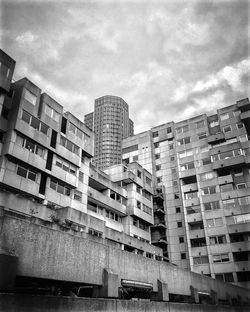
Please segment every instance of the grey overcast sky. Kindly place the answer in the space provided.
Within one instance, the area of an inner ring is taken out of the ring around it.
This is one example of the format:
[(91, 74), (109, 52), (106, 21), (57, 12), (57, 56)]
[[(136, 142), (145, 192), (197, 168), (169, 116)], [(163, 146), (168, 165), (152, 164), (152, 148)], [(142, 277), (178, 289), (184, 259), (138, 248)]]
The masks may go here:
[(25, 76), (69, 110), (83, 120), (85, 114), (92, 111), (95, 98), (108, 94), (120, 96), (130, 105), (130, 117), (135, 121), (135, 133), (147, 130), (151, 127), (170, 121), (179, 121), (199, 114), (215, 112), (217, 108), (233, 104), (240, 99), (249, 96), (249, 78), (250, 68), (249, 45), (249, 0), (214, 1), (198, 0), (194, 1), (170, 0), (131, 0), (97, 1), (93, 0), (63, 1), (7, 1), (1, 0), (1, 48), (17, 61), (14, 79), (19, 79)]

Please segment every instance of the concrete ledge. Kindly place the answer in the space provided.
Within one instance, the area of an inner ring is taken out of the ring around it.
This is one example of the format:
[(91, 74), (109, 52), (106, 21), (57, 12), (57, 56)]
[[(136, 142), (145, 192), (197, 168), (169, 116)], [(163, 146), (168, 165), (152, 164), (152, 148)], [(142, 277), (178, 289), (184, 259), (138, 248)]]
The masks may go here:
[(36, 312), (92, 312), (100, 312), (104, 311), (109, 312), (179, 312), (211, 312), (249, 312), (249, 306), (237, 306), (208, 305), (190, 304), (178, 303), (158, 302), (142, 300), (140, 301), (127, 300), (105, 299), (77, 298), (49, 296), (40, 296), (9, 294), (0, 294), (0, 311), (9, 312), (25, 312), (29, 311)]

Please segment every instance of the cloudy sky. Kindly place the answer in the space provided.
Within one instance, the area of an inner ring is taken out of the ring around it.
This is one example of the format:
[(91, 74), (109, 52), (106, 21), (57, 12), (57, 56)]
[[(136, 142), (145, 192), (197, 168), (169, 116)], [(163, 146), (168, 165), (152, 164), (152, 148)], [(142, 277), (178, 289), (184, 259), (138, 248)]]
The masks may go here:
[(1, 18), (1, 46), (5, 52), (15, 59), (17, 63), (14, 79), (18, 79), (24, 76), (28, 78), (74, 114), (83, 119), (84, 115), (93, 110), (94, 99), (103, 95), (108, 94), (120, 96), (129, 104), (131, 118), (135, 121), (135, 133), (147, 130), (151, 127), (170, 121), (179, 121), (199, 114), (215, 112), (217, 108), (233, 104), (237, 100), (249, 96), (249, 76), (250, 70), (249, 43), (249, 1), (242, 0), (214, 1), (198, 0), (194, 1), (168, 0), (120, 0), (36, 1), (0, 0)]

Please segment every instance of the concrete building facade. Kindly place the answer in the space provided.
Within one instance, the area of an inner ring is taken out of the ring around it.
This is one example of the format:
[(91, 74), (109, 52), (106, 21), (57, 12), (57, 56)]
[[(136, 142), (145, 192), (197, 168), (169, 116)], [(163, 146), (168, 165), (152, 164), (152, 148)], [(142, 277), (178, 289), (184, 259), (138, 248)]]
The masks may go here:
[(100, 169), (104, 169), (113, 165), (121, 163), (121, 151), (122, 139), (123, 139), (134, 134), (133, 121), (129, 117), (129, 108), (127, 103), (121, 98), (116, 96), (106, 95), (95, 100), (94, 112), (85, 115), (85, 123), (95, 134), (95, 143), (93, 164)]
[(250, 140), (250, 104), (248, 99), (243, 99), (233, 105), (220, 109), (213, 116), (202, 115), (177, 123), (171, 122), (155, 127), (148, 131), (123, 140), (123, 163), (129, 163), (136, 160), (153, 175), (153, 179), (155, 187), (164, 186), (165, 192), (165, 207), (164, 205), (167, 238), (168, 242), (168, 254), (170, 261), (184, 268), (189, 268), (193, 271), (199, 273), (229, 282), (250, 287), (250, 269), (249, 265), (250, 249), (249, 241), (250, 173), (249, 156)]
[(165, 188), (159, 183), (154, 194), (153, 175), (139, 163), (131, 161), (125, 165), (119, 164), (102, 171), (90, 164), (93, 153), (93, 132), (70, 112), (64, 112), (63, 107), (26, 77), (11, 84), (15, 61), (1, 52), (0, 57), (9, 69), (2, 71), (0, 96), (2, 100), (1, 114), (0, 167), (0, 272), (0, 291), (23, 293), (75, 296), (80, 297), (145, 298), (149, 300), (164, 301), (201, 302), (235, 304), (248, 303), (250, 295), (248, 290), (216, 280), (188, 271), (166, 262), (166, 252), (160, 248), (163, 241), (161, 233), (163, 218), (167, 215), (164, 200)]

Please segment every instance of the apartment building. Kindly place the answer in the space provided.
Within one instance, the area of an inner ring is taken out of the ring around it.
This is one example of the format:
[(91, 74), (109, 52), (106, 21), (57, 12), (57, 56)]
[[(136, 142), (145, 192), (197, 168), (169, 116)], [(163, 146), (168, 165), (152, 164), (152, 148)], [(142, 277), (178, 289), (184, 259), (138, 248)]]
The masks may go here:
[[(102, 237), (108, 244), (115, 245), (121, 249), (136, 253), (146, 257), (162, 260), (162, 250), (150, 244), (151, 240), (150, 227), (153, 223), (152, 176), (137, 163), (131, 164), (127, 174), (123, 175), (124, 165), (118, 165), (112, 169), (119, 175), (119, 181), (90, 164), (93, 155), (94, 143), (93, 132), (70, 112), (65, 112), (62, 106), (47, 94), (42, 92), (40, 88), (26, 78), (22, 79), (10, 84), (12, 78), (14, 61), (3, 53), (0, 55), (9, 67), (9, 84), (4, 81), (7, 71), (2, 71), (1, 109), (0, 178), (0, 204), (12, 213), (35, 217), (50, 223), (58, 222), (67, 228), (72, 228), (76, 231), (87, 233), (91, 236)], [(130, 215), (137, 216), (136, 220), (131, 219)], [(137, 176), (135, 172), (140, 172), (141, 176)]]
[(250, 249), (250, 234), (249, 230), (250, 214), (250, 166), (249, 162), (250, 134), (250, 104), (248, 99), (243, 99), (234, 104), (218, 110), (216, 114), (210, 116), (202, 115), (176, 123), (172, 121), (168, 123), (155, 127), (150, 130), (123, 140), (123, 163), (137, 161), (152, 174), (155, 187), (164, 186), (164, 206), (168, 254), (170, 261), (184, 268), (189, 268), (195, 272), (247, 287), (250, 287), (250, 269), (249, 265)]
[(121, 149), (122, 139), (127, 137), (133, 135), (134, 131), (133, 121), (129, 117), (129, 108), (127, 103), (121, 98), (116, 96), (106, 95), (95, 100), (94, 112), (85, 115), (84, 123), (95, 133), (95, 143), (93, 163), (100, 169), (104, 169), (113, 165), (121, 163)]

